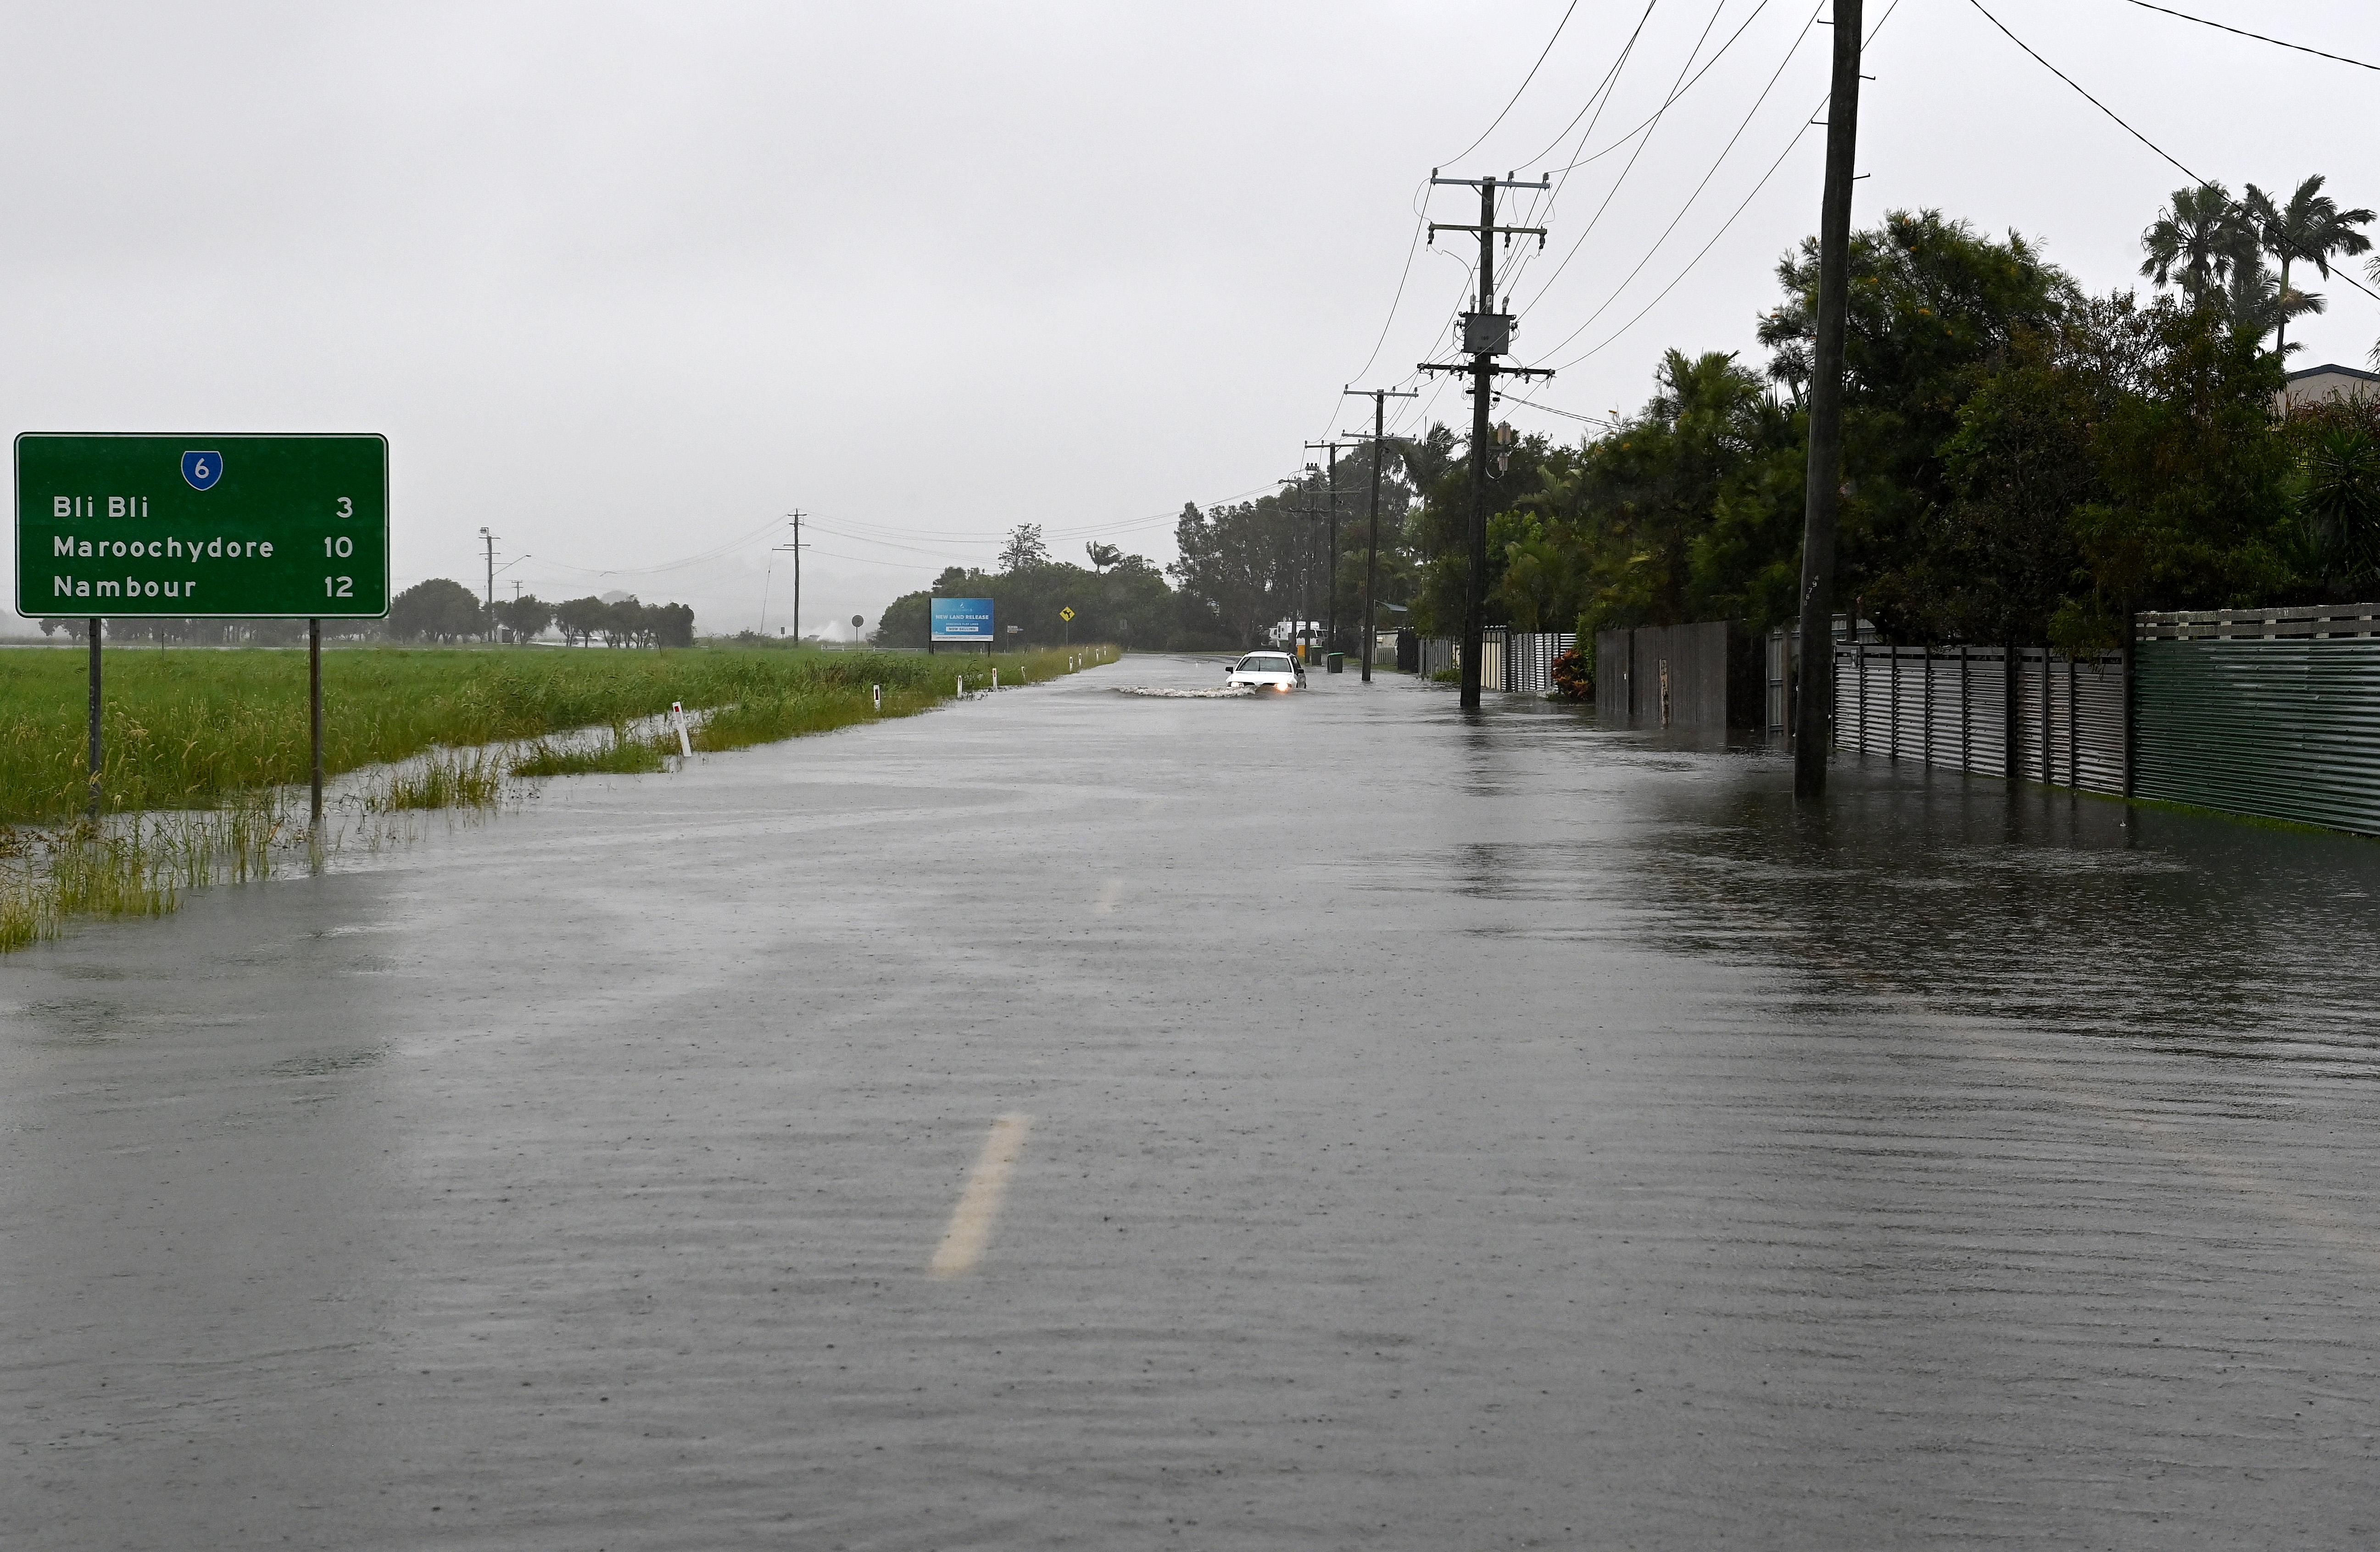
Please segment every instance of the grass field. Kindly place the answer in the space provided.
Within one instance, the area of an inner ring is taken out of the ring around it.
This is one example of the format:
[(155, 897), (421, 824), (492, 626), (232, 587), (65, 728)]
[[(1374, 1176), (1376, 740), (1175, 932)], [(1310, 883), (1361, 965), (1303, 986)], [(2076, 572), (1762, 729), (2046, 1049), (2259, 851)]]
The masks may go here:
[[(978, 686), (997, 666), (1003, 683), (1038, 682), (1066, 673), (1070, 659), (1112, 656), (1100, 648), (994, 656), (696, 649), (679, 650), (339, 648), (324, 651), (325, 770), (333, 774), (410, 758), (431, 749), (540, 739), (568, 730), (628, 724), (666, 712), (673, 700), (710, 711), (695, 734), (698, 749), (731, 749), (926, 709), (953, 695), (959, 673)], [(261, 790), (308, 780), (307, 658), (304, 650), (125, 648), (103, 650), (103, 784), (109, 812), (217, 807)], [(76, 817), (86, 804), (87, 656), (79, 649), (0, 649), (0, 823), (54, 824)], [(659, 750), (620, 737), (607, 756), (554, 746), (530, 755), (516, 768), (521, 775), (659, 769)], [(885, 689), (881, 713), (872, 700), (875, 685)]]
[(103, 735), (109, 816), (95, 825), (79, 818), (86, 796), (87, 656), (79, 650), (0, 650), (0, 952), (59, 935), (73, 917), (166, 915), (190, 889), (317, 867), (344, 847), (375, 850), (406, 838), (403, 815), (421, 809), (496, 810), (516, 780), (580, 773), (659, 771), (678, 750), (674, 733), (655, 731), (673, 700), (700, 713), (691, 739), (698, 751), (726, 750), (927, 709), (965, 687), (1041, 682), (1114, 657), (1112, 649), (1095, 647), (995, 657), (738, 649), (338, 649), (324, 654), (326, 771), (334, 774), (378, 767), (339, 797), (338, 821), (313, 831), (296, 787), (310, 772), (303, 651), (119, 649), (105, 652)]

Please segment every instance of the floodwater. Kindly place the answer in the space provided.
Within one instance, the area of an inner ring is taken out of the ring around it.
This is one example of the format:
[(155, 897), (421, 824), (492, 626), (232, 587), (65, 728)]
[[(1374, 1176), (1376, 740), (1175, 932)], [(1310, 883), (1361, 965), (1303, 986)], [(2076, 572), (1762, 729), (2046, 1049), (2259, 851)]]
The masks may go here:
[(0, 1543), (27, 1547), (945, 1548), (2339, 1547), (2380, 1536), (2375, 846), (1873, 763), (1842, 763), (1825, 815), (1797, 818), (1775, 756), (1687, 747), (1518, 697), (1465, 719), (1449, 689), (1316, 674), (1308, 693), (1248, 701), (1125, 697), (1114, 685), (1210, 684), (1215, 663), (1143, 658), (922, 717), (698, 761), (678, 775), (556, 781), (519, 812), (451, 826), (322, 878), (210, 891), (168, 920), (100, 926), (0, 962), (0, 1319), (7, 1461)]

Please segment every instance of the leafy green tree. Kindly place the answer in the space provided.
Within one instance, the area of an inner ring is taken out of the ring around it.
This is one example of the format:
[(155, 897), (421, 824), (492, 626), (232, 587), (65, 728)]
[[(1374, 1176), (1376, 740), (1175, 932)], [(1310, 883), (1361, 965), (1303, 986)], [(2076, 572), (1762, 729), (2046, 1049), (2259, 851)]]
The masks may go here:
[(606, 646), (611, 648), (632, 647), (647, 644), (651, 635), (650, 610), (632, 595), (608, 602), (598, 631), (603, 637)]
[(389, 634), (400, 640), (429, 639), (446, 642), (486, 634), (490, 622), (480, 600), (461, 584), (447, 578), (431, 578), (404, 590), (390, 601)]
[(2293, 409), (2284, 430), (2293, 456), (2292, 493), (2299, 516), (2302, 574), (2320, 589), (2325, 601), (2342, 602), (2369, 598), (2380, 581), (2380, 402), (2360, 397), (2330, 400)]
[(1263, 642), (1271, 627), (1293, 612), (1301, 520), (1281, 496), (1268, 495), (1254, 502), (1213, 507), (1205, 513), (1186, 503), (1175, 527), (1178, 559), (1167, 568), (1186, 601), (1216, 622), (1226, 645), (1245, 648)]
[[(1943, 449), (1961, 428), (1960, 408), (2021, 331), (2050, 327), (2079, 301), (2079, 289), (2018, 233), (2000, 240), (1983, 236), (1968, 223), (1925, 211), (1888, 212), (1881, 227), (1853, 234), (1845, 349), (1845, 494), (1840, 521), (1837, 596), (1864, 604), (1890, 637), (1910, 640), (1925, 631), (1910, 603), (1918, 588), (1910, 576), (1940, 533), (1942, 512), (1955, 495)], [(1761, 324), (1763, 340), (1778, 346), (1806, 341), (1815, 312), (1816, 244), (1808, 239), (1778, 268), (1789, 301)], [(1790, 428), (1776, 455), (1807, 438), (1805, 430)], [(1712, 577), (1718, 592), (1735, 593), (1743, 577)], [(1777, 557), (1745, 554), (1742, 562), (1772, 564)]]
[(678, 601), (648, 607), (646, 612), (649, 640), (657, 648), (691, 648), (695, 643), (695, 616), (692, 608)]
[(1004, 540), (999, 554), (1001, 571), (1013, 573), (1049, 564), (1050, 559), (1040, 526), (1036, 524), (1021, 524), (1012, 529)]
[(554, 607), (530, 594), (524, 594), (515, 600), (498, 602), (493, 612), (496, 620), (515, 644), (526, 644), (540, 634), (553, 622)]
[(583, 646), (588, 644), (604, 628), (611, 606), (600, 598), (589, 596), (555, 605), (553, 623), (562, 633), (566, 643)]
[(1678, 623), (1703, 615), (1729, 579), (1716, 571), (1705, 540), (1722, 501), (1768, 456), (1784, 449), (1789, 418), (1769, 397), (1761, 379), (1739, 364), (1733, 353), (1713, 352), (1692, 358), (1671, 349), (1657, 370), (1657, 391), (1642, 411), (1583, 450), (1577, 496), (1584, 511), (1599, 516), (1599, 534), (1582, 603), (1593, 626)]
[(2092, 434), (2106, 495), (2075, 510), (2073, 533), (2092, 580), (2094, 609), (2075, 608), (2052, 631), (2078, 642), (2113, 637), (2112, 608), (2178, 609), (2254, 605), (2284, 590), (2295, 581), (2289, 447), (2273, 427), (2271, 406), (2283, 382), (2280, 359), (2210, 307), (2182, 308), (2163, 297), (2142, 312), (2141, 345), (2131, 372)]

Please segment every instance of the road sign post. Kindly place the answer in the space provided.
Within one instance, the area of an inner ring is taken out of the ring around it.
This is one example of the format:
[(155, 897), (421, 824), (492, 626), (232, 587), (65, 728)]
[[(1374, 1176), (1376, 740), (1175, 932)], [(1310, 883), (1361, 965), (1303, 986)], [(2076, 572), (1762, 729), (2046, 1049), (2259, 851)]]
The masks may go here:
[(309, 620), (313, 821), (321, 824), (322, 756), (320, 620), (385, 617), (389, 605), (387, 442), (379, 435), (186, 435), (22, 433), (15, 441), (17, 612), (32, 618), (83, 617), (91, 632), (90, 811), (95, 819), (102, 806), (102, 622), (108, 618), (301, 618)]
[(1071, 622), (1075, 615), (1075, 612), (1070, 605), (1062, 607), (1059, 612), (1063, 624), (1062, 629), (1062, 644), (1070, 644), (1071, 637)]

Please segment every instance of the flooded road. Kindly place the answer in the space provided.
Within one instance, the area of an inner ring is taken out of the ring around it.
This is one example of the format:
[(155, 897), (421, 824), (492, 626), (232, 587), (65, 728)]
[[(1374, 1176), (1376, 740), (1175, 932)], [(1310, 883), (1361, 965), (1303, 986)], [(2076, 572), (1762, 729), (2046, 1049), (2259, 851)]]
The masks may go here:
[(1797, 820), (1775, 757), (1688, 749), (1519, 697), (1465, 720), (1450, 690), (1315, 674), (1310, 692), (1253, 702), (1123, 697), (1114, 685), (1210, 684), (1214, 663), (1136, 657), (1060, 684), (637, 778), (560, 780), (516, 814), (450, 826), (326, 878), (211, 891), (165, 921), (103, 926), (0, 961), (0, 1274), (8, 1546), (588, 1548), (2346, 1546), (2380, 1535), (2380, 1205), (2374, 1202), (2380, 847), (1877, 764), (1840, 764), (1829, 811)]

